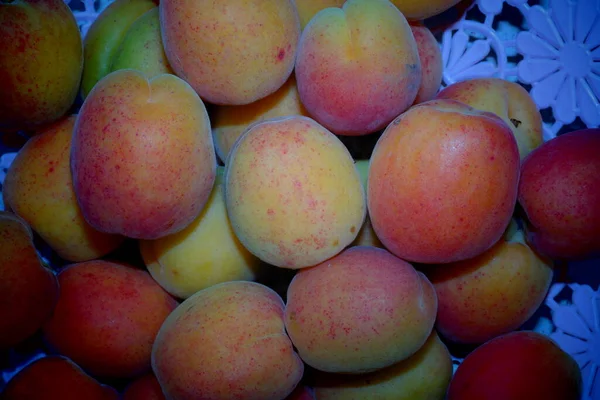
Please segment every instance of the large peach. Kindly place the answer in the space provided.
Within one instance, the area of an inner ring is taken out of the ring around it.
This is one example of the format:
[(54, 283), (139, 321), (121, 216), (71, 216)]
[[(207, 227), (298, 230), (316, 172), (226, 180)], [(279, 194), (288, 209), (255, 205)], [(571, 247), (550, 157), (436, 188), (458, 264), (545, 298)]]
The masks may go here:
[(91, 374), (104, 377), (134, 377), (149, 371), (151, 351), (156, 334), (167, 316), (177, 306), (177, 302), (166, 293), (151, 277), (147, 272), (127, 265), (101, 260), (94, 260), (68, 266), (59, 273), (60, 297), (52, 317), (43, 327), (44, 338), (53, 350), (71, 359)]
[(320, 400), (362, 400), (366, 399), (389, 400), (443, 400), (452, 376), (453, 368), (450, 353), (434, 330), (423, 346), (410, 358), (386, 368), (371, 373), (358, 375), (332, 374), (317, 372), (313, 378), (316, 396)]
[(204, 100), (216, 104), (238, 105), (251, 103), (273, 93), (282, 86), (292, 73), (300, 30), (300, 24), (297, 11), (292, 0), (229, 0), (226, 6), (220, 0), (162, 0), (159, 5), (162, 37), (167, 56), (174, 71), (191, 85)]
[(286, 329), (299, 354), (305, 363), (321, 371), (340, 373), (364, 373), (387, 367), (410, 357), (425, 343), (433, 328), (437, 306), (437, 300), (433, 286), (422, 273), (418, 272), (408, 263), (379, 248), (356, 246), (348, 249), (317, 266), (300, 270), (293, 279), (288, 289), (285, 316)]
[(64, 0), (18, 0), (16, 1), (0, 1), (0, 70), (0, 96), (2, 103), (0, 110), (0, 130), (29, 128), (55, 121), (67, 113), (74, 102), (79, 88), (83, 65), (83, 52), (81, 35), (74, 15)]
[(181, 231), (197, 217), (207, 202), (215, 179), (216, 160), (207, 112), (202, 101), (189, 85), (176, 76), (165, 74), (148, 80), (142, 73), (132, 70), (120, 70), (110, 74), (97, 83), (84, 102), (75, 124), (71, 152), (71, 167), (74, 190), (83, 215), (89, 224), (98, 230), (139, 239), (154, 239)]
[(216, 181), (206, 206), (196, 220), (182, 231), (153, 241), (140, 241), (141, 254), (151, 275), (168, 292), (180, 298), (186, 298), (198, 291), (222, 282), (237, 280), (253, 280), (257, 278), (264, 264), (246, 249), (239, 241), (232, 229), (226, 210), (223, 189), (223, 167), (218, 166)]
[(227, 211), (234, 231), (243, 245), (251, 252), (264, 261), (275, 266), (295, 269), (315, 265), (337, 254), (354, 240), (364, 220), (366, 212), (365, 194), (359, 176), (349, 152), (337, 137), (310, 118), (299, 116), (272, 119), (258, 123), (247, 130), (231, 150), (226, 166), (225, 177), (225, 195)]
[(429, 0), (425, 1), (421, 0), (391, 0), (394, 5), (410, 20), (421, 20), (438, 15), (456, 5), (461, 0)]
[(421, 66), (416, 41), (404, 16), (388, 0), (347, 0), (341, 8), (326, 8), (317, 13), (303, 31), (299, 42), (295, 72), (301, 100), (312, 117), (332, 132), (342, 135), (363, 135), (380, 130), (412, 104), (417, 94), (421, 80)]
[(58, 400), (74, 399), (97, 400), (118, 400), (119, 396), (116, 390), (108, 386), (101, 384), (69, 359), (61, 356), (46, 356), (30, 363), (17, 373), (8, 383), (0, 395), (0, 400), (27, 400), (31, 399)]
[(345, 0), (294, 0), (299, 16), (302, 30), (316, 14), (323, 9), (331, 7), (340, 7), (344, 4)]
[(238, 281), (219, 284), (198, 292), (186, 300), (168, 317), (158, 333), (153, 349), (152, 358), (153, 369), (167, 398), (174, 400), (210, 399), (215, 400), (281, 400), (290, 394), (298, 384), (303, 374), (303, 363), (294, 351), (291, 341), (286, 334), (283, 320), (284, 302), (274, 291), (263, 285), (251, 282)]
[(436, 39), (428, 28), (421, 23), (411, 23), (411, 29), (417, 45), (419, 57), (422, 68), (422, 76), (420, 85), (414, 104), (421, 103), (433, 99), (440, 89), (442, 81), (443, 67), (442, 56), (440, 46)]
[(296, 84), (295, 76), (291, 75), (287, 82), (279, 89), (274, 93), (264, 98), (250, 104), (237, 106), (216, 106), (212, 109), (211, 116), (211, 122), (213, 138), (217, 154), (224, 163), (230, 151), (234, 144), (244, 131), (254, 123), (277, 117), (300, 115), (309, 116), (300, 100)]
[(517, 329), (527, 321), (541, 305), (551, 284), (553, 273), (550, 261), (542, 259), (525, 244), (522, 230), (506, 240), (502, 239), (489, 250), (477, 257), (467, 260), (439, 266), (426, 273), (435, 287), (438, 299), (438, 308), (436, 327), (444, 337), (455, 342), (477, 344), (483, 343), (493, 338)]
[(449, 387), (447, 400), (529, 400), (534, 399), (557, 400), (580, 400), (582, 395), (582, 377), (580, 369), (574, 359), (549, 338), (536, 332), (520, 331), (500, 336), (480, 346), (467, 356), (457, 370)]
[(491, 112), (501, 117), (512, 130), (517, 142), (521, 159), (528, 155), (531, 151), (541, 145), (543, 141), (542, 128), (542, 118), (535, 103), (526, 90), (520, 84), (497, 78), (476, 78), (458, 82), (446, 87), (436, 95), (436, 99), (451, 99), (459, 101), (479, 110)]
[(70, 116), (45, 129), (29, 140), (20, 150), (9, 168), (2, 188), (5, 201), (13, 212), (22, 217), (41, 238), (62, 258), (73, 262), (86, 261), (101, 257), (115, 249), (124, 241), (123, 237), (97, 231), (88, 224), (81, 213), (73, 188), (70, 167), (70, 152), (72, 135), (76, 116)]
[(475, 257), (492, 247), (500, 238), (510, 222), (516, 203), (520, 161), (516, 141), (509, 127), (495, 114), (476, 110), (453, 100), (433, 100), (413, 107), (389, 125), (375, 147), (371, 158), (368, 185), (369, 216), (378, 237), (387, 249), (399, 257), (411, 261), (423, 263), (447, 263)]
[(56, 277), (52, 271), (44, 267), (36, 252), (33, 241), (33, 232), (23, 219), (9, 212), (0, 211), (0, 351), (5, 350), (19, 343), (33, 335), (51, 316), (58, 299), (59, 288)]
[(527, 217), (528, 241), (537, 251), (556, 259), (580, 259), (600, 255), (600, 129), (586, 129), (563, 134), (545, 143), (534, 151), (522, 162), (519, 190), (519, 202)]

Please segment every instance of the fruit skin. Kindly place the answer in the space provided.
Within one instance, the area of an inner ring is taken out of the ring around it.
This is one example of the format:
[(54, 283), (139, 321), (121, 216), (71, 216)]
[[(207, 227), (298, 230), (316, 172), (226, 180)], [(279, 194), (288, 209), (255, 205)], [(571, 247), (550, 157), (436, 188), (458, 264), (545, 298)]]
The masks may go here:
[[(129, 29), (138, 19), (147, 12), (157, 7), (159, 1), (149, 0), (115, 0), (108, 5), (98, 16), (91, 25), (84, 40), (84, 66), (81, 85), (81, 94), (85, 99), (95, 84), (112, 71), (112, 64), (119, 51), (119, 47), (127, 35)], [(138, 48), (138, 54), (145, 53), (143, 48)]]
[(153, 347), (152, 360), (153, 369), (167, 398), (175, 400), (199, 399), (226, 400), (242, 399), (247, 400), (280, 400), (289, 395), (299, 383), (304, 371), (303, 363), (294, 351), (292, 344), (285, 331), (283, 319), (285, 303), (274, 291), (263, 285), (252, 282), (238, 281), (218, 284), (198, 292), (184, 301), (166, 320), (159, 332)]
[(7, 350), (32, 336), (51, 316), (58, 299), (59, 286), (56, 277), (52, 271), (44, 267), (36, 252), (33, 241), (33, 234), (29, 226), (20, 217), (8, 212), (0, 211), (0, 350)]
[(436, 267), (426, 273), (436, 289), (438, 300), (438, 309), (435, 328), (446, 338), (459, 343), (480, 344), (506, 333), (516, 330), (526, 322), (543, 303), (551, 283), (553, 275), (552, 262), (539, 256), (526, 245), (522, 230), (517, 232), (510, 238), (502, 239), (489, 250), (475, 258)]
[(164, 320), (177, 305), (176, 301), (167, 294), (151, 277), (146, 271), (128, 265), (102, 260), (95, 260), (69, 265), (57, 275), (61, 289), (59, 300), (52, 317), (43, 327), (44, 339), (53, 350), (70, 358), (88, 372), (96, 376), (111, 378), (130, 378), (139, 376), (149, 371), (152, 346), (156, 335)]
[(537, 106), (526, 90), (520, 84), (497, 78), (476, 78), (458, 82), (446, 87), (437, 94), (436, 99), (450, 99), (459, 101), (479, 110), (491, 112), (501, 117), (511, 129), (516, 139), (521, 159), (522, 160), (534, 149), (543, 144), (542, 118)]
[(292, 0), (229, 0), (225, 8), (221, 0), (161, 0), (159, 7), (163, 42), (168, 59), (176, 74), (186, 80), (195, 89), (202, 99), (214, 104), (229, 105), (249, 104), (273, 93), (283, 85), (293, 71), (300, 30), (299, 16)]
[(286, 329), (299, 354), (305, 363), (320, 371), (338, 373), (365, 373), (387, 367), (410, 357), (425, 343), (433, 328), (437, 306), (437, 299), (432, 285), (423, 274), (417, 271), (408, 263), (394, 256), (385, 250), (372, 247), (352, 247), (319, 265), (298, 271), (288, 288), (285, 316)]
[(216, 181), (206, 206), (196, 220), (182, 231), (169, 236), (151, 241), (140, 241), (141, 254), (150, 274), (162, 287), (174, 296), (185, 299), (198, 291), (222, 282), (236, 280), (254, 280), (262, 273), (264, 265), (241, 244), (233, 231), (226, 211), (223, 188), (223, 177), (224, 167), (218, 165)]
[(366, 212), (365, 194), (361, 186), (359, 174), (347, 149), (337, 137), (310, 118), (299, 116), (277, 118), (255, 124), (236, 142), (226, 163), (225, 178), (225, 197), (227, 210), (234, 232), (244, 246), (264, 262), (280, 267), (297, 269), (315, 265), (337, 254), (354, 240), (364, 220)]
[(443, 71), (443, 61), (440, 46), (430, 30), (421, 23), (412, 22), (410, 26), (416, 42), (422, 71), (422, 76), (420, 86), (416, 97), (413, 104), (417, 104), (431, 100), (435, 97), (441, 87)]
[(581, 372), (575, 360), (568, 354), (559, 348), (557, 344), (549, 338), (536, 332), (520, 331), (500, 336), (480, 346), (467, 356), (457, 370), (449, 387), (447, 400), (524, 400), (537, 399), (560, 400), (577, 400), (581, 398), (583, 385)]
[(443, 400), (452, 376), (453, 368), (450, 353), (435, 331), (432, 332), (425, 344), (410, 358), (386, 368), (368, 374), (358, 375), (331, 374), (315, 372), (314, 383), (316, 397), (320, 400), (361, 400), (369, 398), (375, 398), (379, 400)]
[(527, 218), (527, 240), (534, 249), (554, 259), (567, 260), (583, 259), (600, 255), (600, 156), (600, 129), (583, 129), (564, 134), (550, 140), (532, 152), (522, 163), (518, 200)]
[(274, 93), (264, 98), (250, 104), (238, 106), (216, 106), (212, 109), (211, 118), (212, 133), (216, 151), (220, 159), (225, 162), (231, 149), (237, 140), (244, 132), (248, 128), (255, 123), (274, 118), (279, 117), (298, 115), (309, 116), (301, 102), (299, 96), (296, 83), (295, 75), (291, 75), (284, 85)]
[(56, 400), (76, 399), (97, 400), (119, 400), (119, 395), (115, 389), (99, 383), (96, 379), (90, 376), (77, 365), (67, 358), (60, 356), (46, 356), (32, 362), (26, 366), (10, 380), (0, 395), (0, 400), (31, 400), (35, 399)]
[[(361, 228), (356, 238), (351, 245), (354, 246), (370, 246), (384, 248), (384, 247), (373, 229), (369, 216), (367, 215)], [(355, 163), (356, 169), (358, 170), (363, 188), (366, 192), (368, 186), (367, 181), (368, 183), (369, 160), (357, 160)]]
[(0, 110), (0, 130), (29, 129), (48, 123), (54, 122), (66, 114), (75, 101), (81, 78), (83, 63), (83, 52), (81, 35), (73, 13), (63, 0), (48, 0), (44, 1), (26, 0), (18, 0), (11, 2), (0, 2), (0, 80), (0, 96), (2, 103)]
[(123, 243), (124, 238), (117, 235), (110, 235), (96, 230), (87, 223), (80, 210), (73, 188), (70, 167), (70, 156), (71, 140), (76, 119), (76, 115), (70, 115), (49, 126), (27, 141), (19, 151), (7, 172), (3, 187), (4, 203), (9, 205), (10, 209), (25, 220), (30, 226), (61, 258), (73, 262), (86, 261), (102, 257), (115, 249)]
[(151, 372), (136, 379), (126, 387), (122, 395), (121, 400), (166, 400), (156, 376)]
[(426, 1), (418, 0), (390, 0), (405, 16), (409, 20), (421, 20), (438, 15), (459, 3), (460, 0), (430, 0)]
[(71, 169), (74, 189), (83, 215), (91, 226), (103, 232), (118, 234), (137, 239), (154, 239), (181, 231), (197, 217), (207, 202), (215, 179), (216, 162), (208, 115), (202, 101), (189, 85), (176, 76), (165, 74), (148, 80), (141, 72), (130, 70), (119, 70), (108, 75), (96, 85), (83, 104), (74, 129), (71, 152)]
[(302, 33), (298, 47), (295, 71), (300, 98), (312, 118), (336, 134), (353, 136), (364, 135), (380, 130), (411, 105), (416, 97), (421, 80), (421, 66), (417, 46), (409, 25), (403, 15), (387, 0), (347, 0), (341, 8), (327, 8), (316, 14)]
[(299, 15), (301, 26), (303, 30), (308, 23), (317, 13), (323, 9), (331, 7), (337, 7), (341, 8), (346, 0), (294, 0), (295, 5), (297, 9)]
[(491, 248), (502, 236), (510, 221), (515, 207), (519, 177), (519, 155), (515, 139), (509, 127), (496, 115), (476, 110), (454, 100), (433, 100), (412, 107), (389, 125), (376, 145), (371, 157), (368, 181), (368, 205), (370, 220), (379, 239), (395, 255), (408, 261), (423, 263), (447, 263), (472, 258)]

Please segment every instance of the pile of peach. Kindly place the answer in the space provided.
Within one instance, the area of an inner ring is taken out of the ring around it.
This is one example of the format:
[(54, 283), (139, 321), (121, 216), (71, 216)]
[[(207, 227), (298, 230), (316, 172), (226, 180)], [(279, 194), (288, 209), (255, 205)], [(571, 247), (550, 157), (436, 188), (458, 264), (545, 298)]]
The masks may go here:
[[(0, 213), (0, 351), (5, 368), (10, 355), (38, 342), (46, 355), (22, 368), (4, 387), (0, 399), (127, 399), (280, 400), (284, 399), (577, 400), (582, 392), (582, 376), (576, 361), (544, 335), (521, 329), (543, 303), (559, 263), (600, 254), (600, 130), (590, 129), (566, 133), (543, 143), (541, 115), (526, 90), (516, 83), (493, 78), (464, 80), (441, 90), (442, 64), (438, 42), (424, 21), (454, 7), (458, 0), (160, 0), (116, 0), (100, 14), (83, 41), (72, 13), (62, 0), (0, 0), (0, 131), (28, 133), (1, 187), (6, 210)], [(450, 353), (458, 345), (471, 349), (454, 375)], [(55, 263), (46, 266), (39, 254), (41, 244), (51, 249)]]

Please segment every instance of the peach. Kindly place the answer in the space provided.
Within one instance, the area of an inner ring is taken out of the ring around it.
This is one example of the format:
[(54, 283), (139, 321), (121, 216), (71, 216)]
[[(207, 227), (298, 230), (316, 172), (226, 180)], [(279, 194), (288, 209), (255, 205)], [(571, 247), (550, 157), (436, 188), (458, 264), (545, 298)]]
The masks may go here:
[(81, 35), (74, 15), (64, 0), (18, 0), (18, 1), (0, 1), (0, 82), (0, 96), (2, 103), (0, 110), (0, 130), (27, 129), (55, 121), (66, 114), (75, 101), (80, 83), (83, 65), (83, 52)]
[(421, 66), (416, 41), (404, 16), (388, 0), (347, 0), (341, 8), (326, 8), (317, 13), (302, 33), (298, 47), (295, 72), (300, 98), (310, 115), (326, 128), (339, 135), (364, 135), (380, 130), (411, 105), (416, 97), (421, 80)]
[(520, 331), (500, 336), (480, 346), (467, 356), (457, 370), (449, 387), (447, 400), (525, 400), (536, 399), (559, 400), (579, 400), (582, 395), (582, 377), (580, 369), (574, 359), (549, 338), (536, 332)]
[(227, 210), (234, 232), (244, 246), (263, 261), (276, 266), (294, 269), (315, 265), (337, 254), (354, 240), (365, 218), (366, 208), (365, 194), (360, 181), (360, 176), (348, 151), (337, 137), (310, 118), (298, 116), (276, 118), (258, 123), (249, 128), (233, 147), (227, 161), (225, 173), (225, 197)]
[(226, 5), (219, 0), (161, 0), (159, 7), (163, 42), (168, 59), (174, 71), (194, 88), (202, 99), (214, 104), (231, 105), (249, 104), (276, 92), (286, 81), (293, 71), (300, 30), (299, 16), (292, 0), (229, 0)]
[(162, 391), (162, 389), (156, 377), (153, 373), (149, 373), (138, 378), (129, 384), (125, 389), (120, 400), (166, 400), (166, 398)]
[[(81, 93), (85, 99), (96, 83), (111, 72), (114, 59), (119, 52), (119, 48), (131, 26), (143, 15), (150, 10), (157, 8), (158, 1), (150, 0), (115, 0), (108, 5), (98, 16), (91, 25), (84, 40), (84, 66), (81, 84)], [(147, 53), (140, 45), (136, 50), (136, 54)]]
[[(356, 238), (351, 245), (356, 246), (372, 246), (382, 248), (384, 247), (373, 229), (369, 216), (367, 215), (363, 224)], [(356, 160), (355, 165), (360, 175), (363, 188), (366, 192), (368, 185), (369, 160)]]
[(127, 265), (101, 260), (95, 260), (66, 266), (58, 275), (60, 287), (60, 297), (52, 317), (43, 327), (44, 338), (53, 350), (71, 359), (91, 374), (104, 377), (125, 378), (136, 377), (150, 370), (151, 349), (156, 335), (164, 320), (177, 305), (176, 301), (167, 294), (151, 277), (147, 272)]
[(229, 153), (234, 144), (246, 129), (254, 123), (277, 117), (300, 115), (309, 116), (300, 100), (296, 84), (295, 76), (291, 75), (284, 85), (274, 93), (264, 98), (250, 104), (237, 106), (216, 106), (212, 109), (211, 118), (212, 134), (217, 154), (222, 161), (226, 162)]
[(178, 232), (187, 226), (198, 216), (208, 200), (215, 179), (216, 159), (207, 112), (203, 102), (188, 84), (176, 76), (165, 74), (148, 80), (142, 73), (132, 70), (121, 70), (109, 74), (99, 82), (84, 101), (75, 125), (71, 150), (71, 167), (74, 190), (83, 215), (91, 226), (102, 232), (118, 234), (137, 239), (154, 239)]
[(416, 399), (431, 400), (444, 400), (446, 392), (452, 376), (453, 368), (450, 353), (434, 330), (423, 346), (411, 357), (390, 367), (366, 374), (358, 375), (330, 374), (317, 372), (315, 378), (315, 395), (320, 400), (361, 400), (371, 398), (381, 400), (412, 400)]
[(7, 172), (3, 187), (3, 196), (12, 211), (24, 219), (31, 227), (61, 258), (73, 262), (86, 261), (102, 257), (117, 248), (125, 240), (121, 236), (107, 234), (96, 230), (87, 223), (81, 212), (73, 189), (70, 166), (70, 154), (71, 142), (76, 116), (71, 115), (48, 127), (29, 140), (19, 151)]
[(116, 390), (100, 383), (85, 372), (77, 365), (67, 358), (60, 356), (46, 356), (30, 363), (17, 373), (8, 383), (0, 395), (1, 400), (21, 400), (34, 399), (57, 400), (75, 399), (96, 400), (118, 400), (119, 396)]
[(413, 355), (425, 342), (433, 328), (437, 306), (435, 291), (431, 283), (408, 263), (379, 248), (358, 246), (350, 248), (319, 265), (298, 271), (288, 288), (285, 315), (286, 329), (302, 360), (313, 368), (326, 372), (343, 373), (365, 373), (388, 367)]
[(534, 249), (552, 258), (564, 260), (582, 259), (600, 255), (600, 129), (585, 129), (567, 133), (550, 140), (532, 152), (522, 163), (518, 200), (527, 217), (528, 241)]
[(377, 143), (371, 157), (368, 186), (368, 209), (373, 227), (379, 239), (394, 255), (409, 261), (423, 263), (447, 263), (472, 258), (491, 248), (502, 236), (510, 221), (516, 204), (520, 160), (515, 139), (506, 123), (494, 114), (477, 110), (454, 100), (433, 100), (412, 107), (389, 125)]
[(235, 280), (255, 280), (263, 269), (263, 263), (240, 244), (232, 229), (226, 212), (223, 188), (223, 167), (218, 166), (215, 184), (207, 204), (197, 219), (182, 231), (153, 241), (140, 241), (141, 254), (151, 275), (163, 288), (176, 297), (186, 298), (200, 290), (223, 282)]
[(438, 297), (438, 309), (436, 323), (437, 330), (446, 338), (455, 342), (475, 344), (483, 343), (498, 336), (515, 330), (524, 324), (542, 304), (552, 281), (553, 273), (550, 261), (542, 259), (526, 245), (522, 231), (519, 231), (510, 238), (502, 239), (489, 250), (477, 257), (467, 260), (439, 266), (426, 273), (434, 286)]
[(415, 39), (422, 68), (422, 75), (421, 82), (414, 104), (416, 104), (431, 100), (435, 97), (441, 87), (443, 70), (443, 64), (440, 46), (436, 39), (428, 28), (421, 23), (411, 23), (411, 30)]
[(391, 0), (394, 5), (404, 14), (407, 19), (412, 20), (421, 20), (438, 15), (456, 5), (461, 0), (429, 0), (425, 1), (421, 0)]
[(346, 0), (294, 0), (299, 15), (301, 27), (303, 30), (308, 23), (317, 13), (323, 9), (331, 7), (340, 7), (340, 9)]
[(303, 374), (303, 363), (294, 351), (292, 344), (285, 331), (283, 318), (284, 304), (280, 296), (266, 286), (252, 282), (239, 281), (222, 283), (200, 291), (187, 299), (166, 319), (157, 336), (152, 353), (153, 370), (167, 398), (175, 400), (197, 399), (228, 400), (238, 399), (253, 400), (281, 400), (290, 394), (298, 384)]
[(36, 252), (33, 241), (33, 233), (24, 220), (9, 212), (0, 211), (0, 351), (8, 349), (20, 343), (34, 334), (51, 316), (58, 299), (58, 293), (59, 289), (56, 277), (52, 271), (44, 267)]
[(477, 109), (494, 113), (503, 119), (511, 129), (517, 142), (521, 159), (528, 155), (531, 151), (541, 145), (543, 141), (542, 126), (542, 118), (535, 103), (526, 90), (520, 84), (497, 78), (476, 78), (455, 83), (445, 88), (437, 94), (436, 99), (451, 99), (459, 101)]

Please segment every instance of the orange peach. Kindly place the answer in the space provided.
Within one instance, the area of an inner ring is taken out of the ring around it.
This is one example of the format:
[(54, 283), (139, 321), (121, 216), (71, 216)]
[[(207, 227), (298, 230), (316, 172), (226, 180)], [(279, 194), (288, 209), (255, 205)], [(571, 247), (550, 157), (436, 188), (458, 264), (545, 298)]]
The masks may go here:
[(181, 231), (198, 216), (208, 200), (215, 179), (216, 159), (207, 112), (203, 102), (188, 84), (176, 76), (163, 74), (149, 80), (140, 72), (132, 70), (119, 70), (108, 75), (96, 84), (82, 105), (74, 130), (71, 151), (71, 167), (74, 190), (83, 215), (89, 224), (97, 230), (138, 239), (154, 239)]
[(248, 104), (274, 93), (286, 82), (293, 70), (300, 29), (299, 16), (292, 0), (228, 0), (226, 7), (221, 0), (162, 0), (159, 5), (162, 37), (167, 57), (174, 71), (194, 88), (202, 99), (214, 104), (239, 105)]
[(86, 261), (102, 257), (117, 248), (126, 238), (97, 231), (86, 222), (81, 212), (73, 189), (70, 166), (70, 154), (72, 134), (76, 116), (70, 116), (50, 126), (32, 138), (22, 147), (8, 170), (3, 186), (3, 193), (5, 201), (13, 212), (22, 217), (41, 238), (63, 259), (73, 262)]
[(421, 20), (438, 15), (459, 3), (459, 0), (429, 0), (425, 1), (421, 0), (390, 0), (409, 20)]
[(422, 68), (422, 75), (421, 82), (414, 104), (416, 104), (431, 100), (435, 97), (441, 87), (443, 70), (443, 64), (440, 46), (436, 39), (428, 28), (421, 23), (411, 23), (411, 29), (417, 45), (420, 60)]
[(345, 0), (294, 0), (300, 18), (301, 28), (303, 29), (313, 17), (316, 14), (323, 9), (331, 7), (340, 7), (344, 4)]
[(526, 90), (520, 84), (497, 78), (476, 78), (458, 82), (445, 88), (437, 94), (436, 99), (451, 99), (459, 101), (479, 110), (491, 112), (502, 118), (511, 129), (517, 142), (521, 159), (525, 158), (531, 151), (541, 145), (543, 141), (542, 130), (542, 118), (535, 103)]
[(525, 323), (541, 305), (551, 284), (553, 273), (550, 261), (542, 259), (526, 245), (522, 231), (519, 231), (510, 238), (500, 240), (494, 247), (477, 257), (467, 260), (439, 266), (426, 273), (436, 289), (438, 300), (438, 310), (436, 322), (436, 328), (444, 337), (455, 342), (477, 344), (483, 343), (493, 338), (517, 329)]
[(310, 118), (299, 116), (275, 118), (258, 123), (247, 130), (231, 150), (225, 169), (225, 196), (227, 211), (233, 229), (242, 244), (251, 252), (262, 260), (275, 266), (296, 269), (315, 265), (337, 254), (354, 240), (365, 218), (366, 208), (365, 194), (359, 176), (349, 152), (337, 137)]
[(0, 211), (0, 350), (5, 350), (19, 343), (33, 335), (51, 316), (58, 299), (59, 288), (56, 277), (52, 271), (45, 268), (38, 256), (33, 241), (33, 232), (23, 219), (9, 212)]
[(138, 378), (129, 384), (125, 389), (120, 400), (166, 400), (166, 398), (162, 391), (162, 389), (156, 377), (153, 373), (149, 373)]
[(293, 279), (288, 289), (285, 316), (286, 329), (300, 356), (306, 364), (321, 371), (339, 373), (366, 373), (387, 367), (406, 359), (422, 347), (433, 328), (437, 306), (436, 294), (432, 285), (422, 273), (418, 272), (408, 263), (379, 248), (358, 246), (350, 248), (317, 266), (300, 270)]
[(561, 260), (582, 259), (600, 255), (600, 129), (584, 129), (563, 134), (545, 143), (534, 151), (522, 162), (519, 190), (519, 202), (527, 218), (528, 241), (534, 249), (552, 258)]
[(300, 115), (309, 116), (300, 100), (296, 84), (295, 76), (293, 74), (284, 85), (274, 93), (264, 98), (250, 104), (238, 106), (216, 106), (212, 109), (211, 118), (212, 133), (216, 151), (220, 159), (225, 162), (230, 151), (234, 144), (244, 131), (254, 123), (277, 117)]
[(310, 115), (326, 128), (339, 135), (364, 135), (380, 130), (414, 102), (421, 82), (421, 66), (416, 41), (404, 16), (388, 0), (347, 0), (341, 8), (327, 8), (317, 13), (302, 33), (299, 44), (295, 70), (300, 98)]
[(581, 372), (575, 360), (548, 337), (535, 332), (519, 331), (500, 336), (480, 346), (467, 356), (457, 370), (449, 387), (447, 400), (529, 400), (534, 399), (557, 400), (581, 400), (583, 383)]
[(64, 0), (22, 0), (14, 1), (0, 1), (0, 71), (0, 130), (27, 129), (55, 121), (65, 115), (73, 104), (77, 95), (81, 78), (83, 65), (83, 49), (81, 35), (75, 18), (71, 10)]
[(369, 216), (378, 237), (388, 250), (400, 258), (419, 263), (445, 263), (463, 260), (477, 256), (490, 248), (501, 238), (511, 219), (516, 202), (520, 160), (516, 141), (510, 129), (502, 119), (491, 113), (476, 110), (459, 102), (450, 100), (433, 100), (413, 107), (389, 125), (377, 143), (371, 158), (368, 185)]
[(138, 376), (149, 371), (152, 346), (156, 335), (164, 320), (177, 305), (176, 301), (167, 294), (151, 277), (147, 272), (127, 265), (101, 260), (95, 260), (68, 266), (59, 273), (60, 297), (52, 317), (43, 327), (44, 338), (52, 349), (68, 357), (90, 373), (97, 376), (122, 378)]
[(118, 400), (119, 396), (116, 390), (100, 383), (85, 372), (77, 365), (67, 358), (60, 356), (47, 356), (31, 362), (16, 374), (8, 383), (0, 395), (1, 400), (26, 400), (30, 399), (59, 400), (74, 399), (97, 400)]
[(290, 394), (299, 383), (304, 369), (302, 361), (294, 351), (291, 341), (286, 334), (283, 320), (284, 304), (280, 296), (266, 286), (254, 282), (239, 281), (219, 284), (200, 291), (187, 299), (166, 319), (157, 336), (152, 353), (153, 370), (167, 398), (180, 400), (195, 399), (229, 400), (234, 399), (259, 400), (281, 400)]

